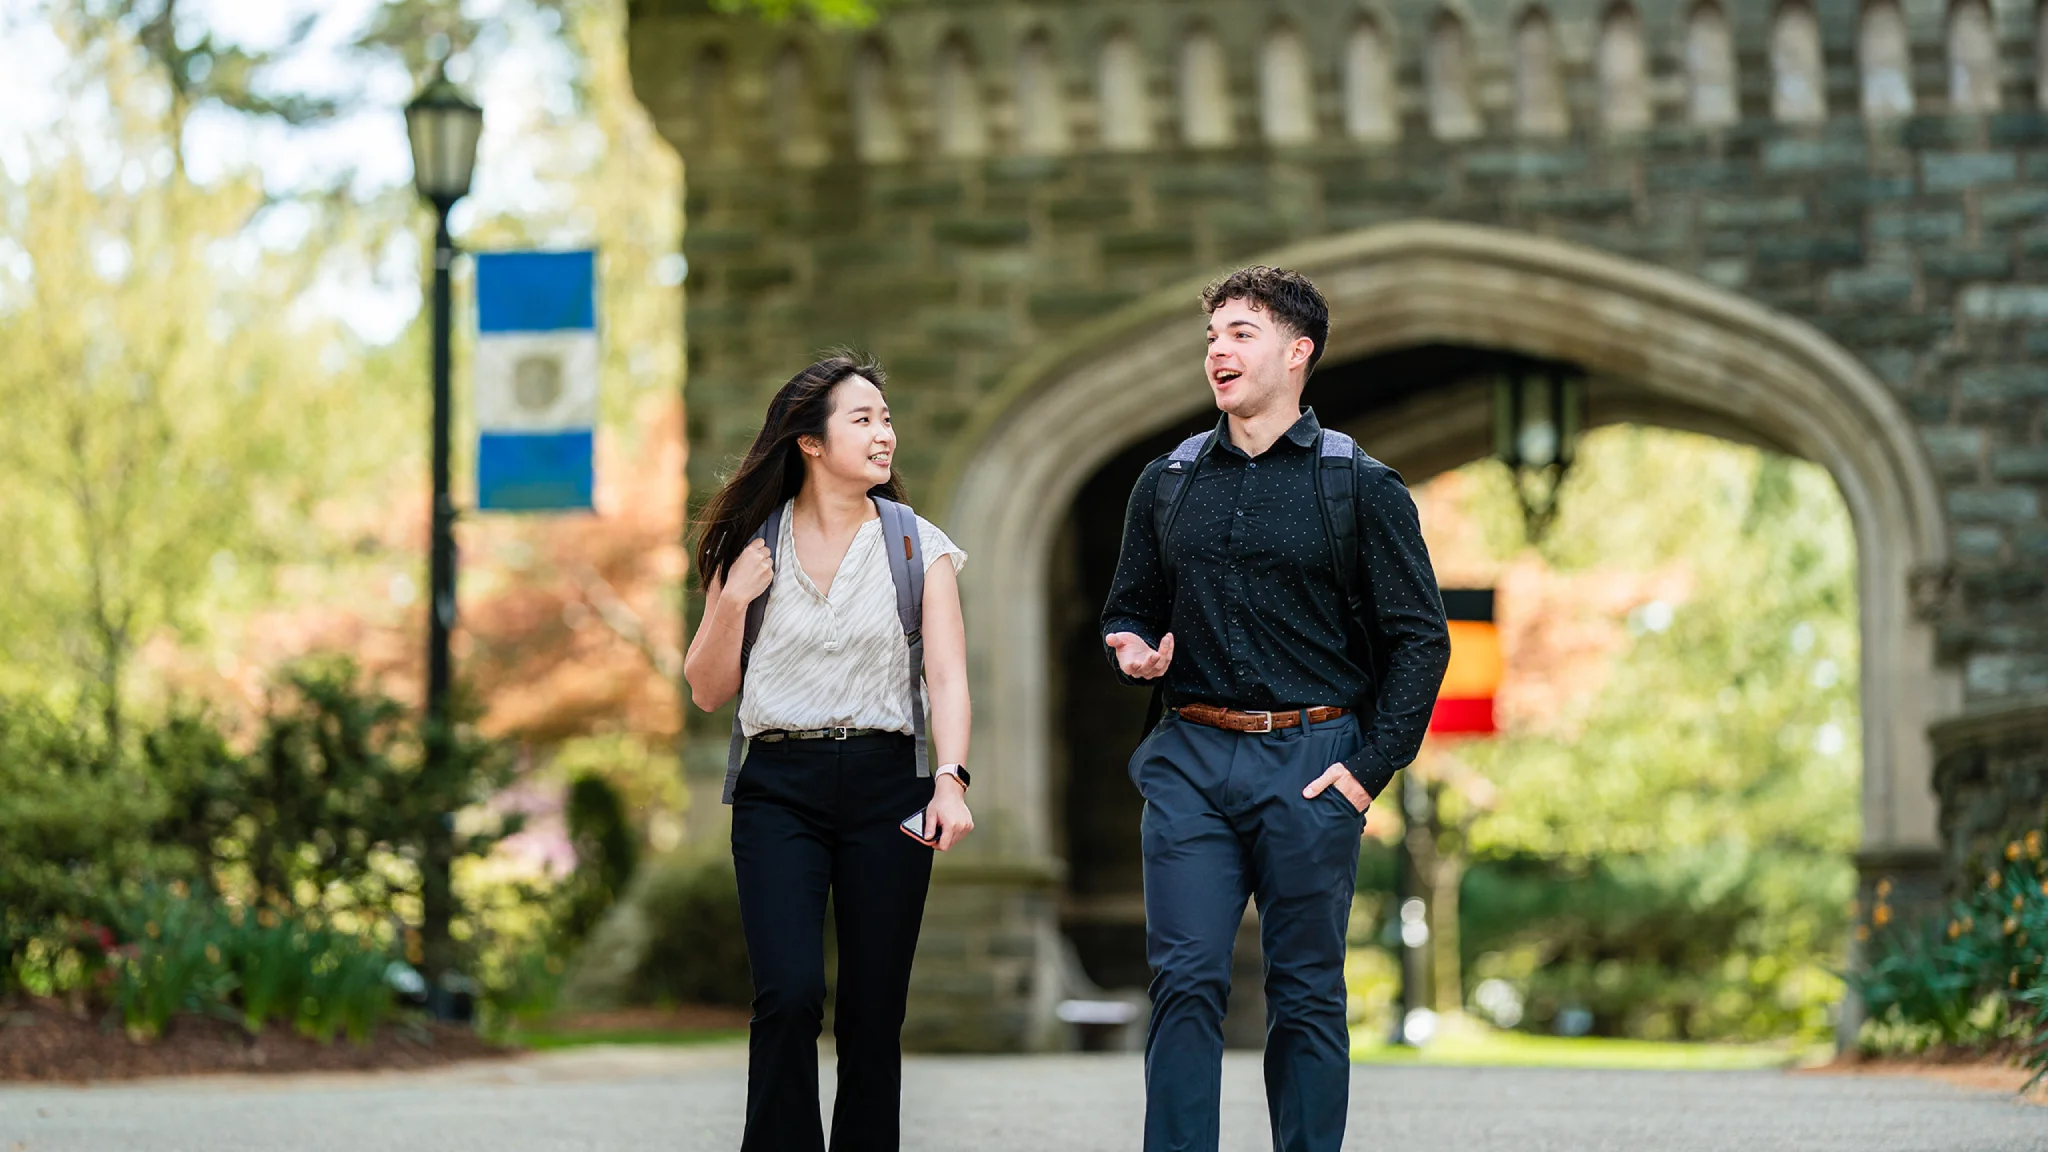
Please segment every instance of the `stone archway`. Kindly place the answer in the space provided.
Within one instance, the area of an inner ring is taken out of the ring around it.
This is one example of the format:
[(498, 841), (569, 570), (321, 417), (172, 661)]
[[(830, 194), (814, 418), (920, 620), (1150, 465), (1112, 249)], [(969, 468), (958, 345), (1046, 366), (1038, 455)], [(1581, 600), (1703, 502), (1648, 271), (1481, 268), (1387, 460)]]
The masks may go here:
[[(1647, 421), (1759, 443), (1817, 462), (1835, 476), (1858, 540), (1864, 766), (1862, 857), (1868, 862), (1935, 861), (1938, 842), (1928, 725), (1960, 710), (1960, 677), (1936, 663), (1933, 629), (1914, 612), (1914, 591), (1946, 570), (1948, 546), (1939, 486), (1906, 414), (1865, 367), (1811, 326), (1683, 275), (1551, 239), (1472, 225), (1417, 221), (1374, 228), (1275, 252), (1267, 260), (1311, 274), (1331, 303), (1330, 364), (1428, 342), (1469, 345), (1576, 363), (1593, 373), (1592, 422)], [(1002, 392), (957, 441), (940, 476), (948, 526), (976, 559), (964, 577), (988, 838), (981, 855), (1056, 875), (1050, 767), (1055, 752), (1047, 620), (1048, 552), (1078, 488), (1120, 449), (1206, 408), (1193, 306), (1198, 283), (1186, 283), (1121, 310), (1009, 373)], [(1368, 432), (1367, 449), (1425, 475), (1486, 453), (1491, 419), (1481, 402), (1440, 394), (1417, 400), (1402, 420), (1376, 422), (1386, 438)]]

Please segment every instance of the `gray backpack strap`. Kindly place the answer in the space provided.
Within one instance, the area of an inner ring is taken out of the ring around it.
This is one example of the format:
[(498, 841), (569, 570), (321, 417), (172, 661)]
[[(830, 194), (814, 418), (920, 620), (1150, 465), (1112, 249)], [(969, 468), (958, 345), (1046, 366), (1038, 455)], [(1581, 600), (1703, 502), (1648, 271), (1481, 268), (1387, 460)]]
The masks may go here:
[[(741, 684), (734, 697), (734, 714), (721, 802), (732, 805), (737, 778), (745, 755), (747, 742), (740, 718), (740, 706), (744, 693), (744, 680), (752, 649), (760, 633), (772, 587), (772, 580), (770, 589), (765, 590), (747, 606), (740, 656)], [(784, 506), (778, 505), (751, 539), (762, 539), (768, 547), (772, 568), (777, 559)]]
[(924, 707), (924, 643), (922, 633), (922, 610), (926, 575), (920, 531), (915, 513), (908, 506), (875, 496), (874, 502), (880, 514), (884, 547), (896, 593), (898, 614), (909, 650), (909, 691), (914, 732), (916, 769), (918, 777), (930, 777), (927, 723)]
[[(1215, 433), (1212, 429), (1187, 437), (1168, 455), (1167, 462), (1159, 476), (1152, 509), (1155, 544), (1161, 569), (1171, 582), (1172, 576), (1167, 544), (1172, 525), (1191, 486), (1189, 482), (1214, 439)], [(1154, 684), (1142, 734), (1149, 734), (1164, 715), (1164, 679)]]
[(1169, 454), (1167, 463), (1160, 475), (1153, 507), (1155, 538), (1163, 567), (1166, 555), (1166, 541), (1193, 473), (1206, 453), (1214, 434), (1213, 429), (1187, 438)]
[(1387, 671), (1372, 637), (1364, 578), (1359, 569), (1358, 495), (1357, 488), (1361, 464), (1378, 463), (1359, 451), (1354, 438), (1340, 432), (1324, 430), (1315, 484), (1333, 557), (1333, 568), (1345, 595), (1347, 639), (1373, 678), (1375, 689), (1384, 682)]
[(1340, 586), (1354, 608), (1360, 600), (1357, 573), (1358, 544), (1356, 497), (1357, 446), (1354, 438), (1344, 433), (1326, 429), (1322, 433), (1316, 477), (1316, 486)]

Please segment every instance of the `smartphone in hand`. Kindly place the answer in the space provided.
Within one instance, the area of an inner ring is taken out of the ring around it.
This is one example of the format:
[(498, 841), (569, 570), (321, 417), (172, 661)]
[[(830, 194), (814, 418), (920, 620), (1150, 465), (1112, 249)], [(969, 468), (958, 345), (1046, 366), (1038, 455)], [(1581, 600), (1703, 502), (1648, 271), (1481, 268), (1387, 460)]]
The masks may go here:
[(937, 845), (938, 839), (937, 835), (926, 836), (928, 808), (921, 808), (899, 824), (900, 830), (919, 842), (928, 846)]

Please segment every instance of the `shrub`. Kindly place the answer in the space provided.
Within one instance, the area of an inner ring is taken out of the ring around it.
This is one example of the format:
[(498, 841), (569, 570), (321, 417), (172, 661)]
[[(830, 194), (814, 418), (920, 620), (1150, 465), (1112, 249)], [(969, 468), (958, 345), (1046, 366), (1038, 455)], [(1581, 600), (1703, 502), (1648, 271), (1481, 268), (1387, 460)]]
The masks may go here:
[(1520, 992), (1526, 1007), (1519, 1026), (1536, 1031), (1558, 1026), (1566, 1012), (1587, 1012), (1593, 1034), (1658, 1039), (1762, 1039), (1789, 1034), (1824, 1035), (1841, 984), (1830, 972), (1850, 926), (1845, 910), (1854, 879), (1846, 861), (1804, 854), (1752, 852), (1732, 845), (1714, 849), (1607, 858), (1585, 863), (1529, 856), (1480, 861), (1466, 873), (1460, 896), (1460, 930), (1468, 993), (1489, 977), (1505, 979)]
[(152, 780), (89, 733), (70, 726), (38, 702), (0, 699), (0, 997), (24, 986), (39, 992), (52, 992), (66, 968), (89, 969), (98, 950), (88, 926), (109, 923), (111, 898), (123, 879), (154, 876), (167, 879), (192, 875), (196, 862), (189, 853), (152, 841), (149, 831), (165, 810), (165, 796)]
[[(444, 828), (447, 816), (488, 799), (510, 779), (510, 759), (502, 747), (456, 733), (438, 767), (429, 767), (425, 735), (413, 709), (364, 685), (356, 667), (347, 659), (315, 658), (287, 668), (270, 698), (251, 752), (239, 755), (204, 714), (178, 713), (142, 739), (143, 759), (167, 794), (167, 813), (152, 831), (159, 840), (185, 845), (207, 862), (210, 878), (236, 877), (229, 887), (248, 904), (295, 912), (357, 910), (372, 918), (389, 915), (400, 898), (418, 894), (413, 887), (397, 885), (380, 855), (419, 861)], [(456, 855), (481, 855), (519, 827), (517, 817), (454, 838)]]
[(592, 1007), (677, 1002), (742, 1006), (751, 1002), (752, 989), (733, 869), (729, 858), (677, 855), (642, 867), (633, 886), (590, 936), (576, 958), (562, 996), (567, 1004)]
[(241, 921), (227, 935), (227, 965), (236, 977), (240, 1014), (244, 1027), (253, 1034), (273, 1020), (292, 1020), (306, 999), (313, 965), (314, 941), (304, 927), (266, 911), (255, 916), (230, 914), (230, 923)]
[(568, 833), (577, 857), (576, 868), (560, 895), (563, 902), (559, 922), (563, 938), (572, 944), (583, 939), (628, 886), (638, 865), (638, 841), (617, 790), (601, 776), (590, 774), (577, 777), (569, 787), (566, 806)]
[(639, 901), (654, 926), (651, 945), (636, 982), (641, 999), (745, 1006), (752, 1001), (752, 984), (731, 859), (721, 856), (692, 865), (656, 870)]
[(395, 1012), (394, 996), (384, 977), (392, 958), (374, 942), (267, 910), (251, 915), (174, 887), (149, 889), (115, 913), (119, 934), (128, 941), (113, 950), (114, 1008), (130, 1035), (142, 1040), (159, 1036), (177, 1015), (190, 1013), (236, 1019), (253, 1035), (275, 1021), (325, 1043), (344, 1031), (354, 1041), (366, 1042), (376, 1026)]
[(152, 889), (139, 900), (117, 911), (115, 921), (128, 944), (116, 954), (115, 1007), (131, 1037), (144, 1040), (159, 1037), (174, 1017), (180, 1013), (224, 1014), (235, 980), (223, 962), (219, 928), (211, 908), (176, 891)]
[(1884, 885), (1860, 935), (1872, 943), (1866, 971), (1852, 977), (1870, 1015), (1860, 1039), (1867, 1052), (1915, 1051), (1940, 1046), (1988, 1050), (2013, 1047), (2039, 1079), (2048, 1073), (2048, 859), (2044, 859), (2044, 832), (2038, 829), (2008, 844), (2001, 860), (1989, 867), (1970, 894), (1952, 904), (1947, 918), (1909, 925), (1894, 924)]

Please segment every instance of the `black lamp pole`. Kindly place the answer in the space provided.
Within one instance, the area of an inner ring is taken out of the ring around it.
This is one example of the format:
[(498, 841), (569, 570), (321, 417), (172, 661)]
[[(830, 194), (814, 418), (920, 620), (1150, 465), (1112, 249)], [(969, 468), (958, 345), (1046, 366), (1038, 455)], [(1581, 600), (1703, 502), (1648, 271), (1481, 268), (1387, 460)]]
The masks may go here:
[[(432, 488), (424, 776), (435, 785), (444, 785), (452, 748), (450, 636), (456, 620), (456, 555), (452, 531), (455, 514), (450, 494), (452, 289), (451, 270), (456, 251), (449, 228), (449, 212), (469, 189), (482, 122), (481, 110), (439, 71), (406, 109), (407, 129), (413, 155), (417, 190), (436, 212), (431, 314), (432, 428), (431, 480)], [(437, 1015), (457, 1015), (447, 978), (453, 968), (450, 928), (454, 905), (452, 890), (453, 812), (444, 812), (429, 832), (420, 863), (422, 907), (421, 947), (430, 1004)]]
[[(452, 294), (451, 271), (455, 250), (447, 221), (453, 201), (437, 201), (432, 297), (432, 397), (431, 474), (432, 489), (426, 701), (426, 775), (439, 782), (447, 771), (452, 732), (450, 636), (456, 620), (456, 555), (452, 532), (454, 513), (450, 492)], [(442, 813), (426, 848), (422, 874), (423, 958), (436, 1015), (444, 1016), (443, 979), (452, 968), (449, 931), (453, 913), (452, 876), (452, 813)]]
[(437, 217), (432, 295), (432, 490), (430, 576), (431, 593), (428, 641), (427, 711), (430, 721), (444, 726), (449, 719), (448, 703), (451, 677), (449, 637), (456, 618), (455, 553), (452, 531), (454, 512), (450, 495), (450, 459), (452, 303), (451, 266), (456, 252), (447, 223), (452, 201), (435, 204)]

